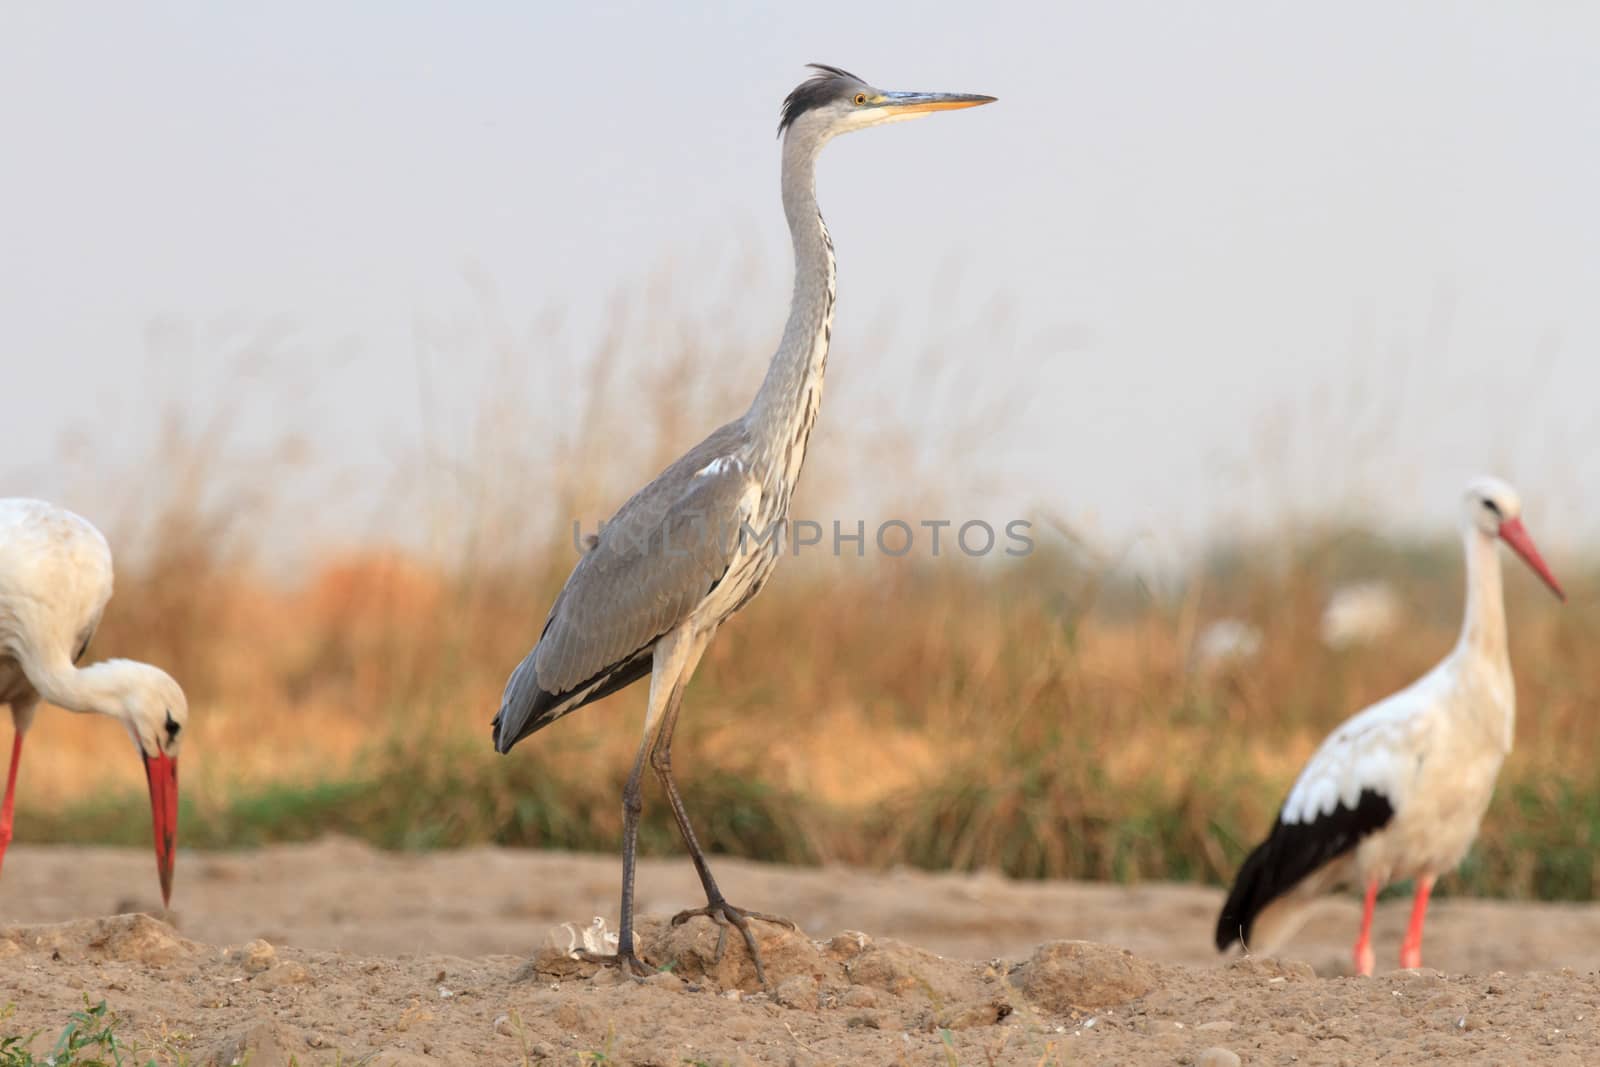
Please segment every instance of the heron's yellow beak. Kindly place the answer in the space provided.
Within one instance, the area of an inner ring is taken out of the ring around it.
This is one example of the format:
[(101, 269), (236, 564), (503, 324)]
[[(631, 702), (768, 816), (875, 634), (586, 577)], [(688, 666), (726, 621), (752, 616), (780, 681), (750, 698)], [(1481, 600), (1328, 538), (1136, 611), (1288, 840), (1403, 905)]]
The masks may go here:
[(914, 114), (928, 112), (969, 108), (994, 102), (996, 98), (992, 96), (972, 94), (911, 92), (892, 92), (883, 94), (870, 102), (883, 109), (895, 114)]

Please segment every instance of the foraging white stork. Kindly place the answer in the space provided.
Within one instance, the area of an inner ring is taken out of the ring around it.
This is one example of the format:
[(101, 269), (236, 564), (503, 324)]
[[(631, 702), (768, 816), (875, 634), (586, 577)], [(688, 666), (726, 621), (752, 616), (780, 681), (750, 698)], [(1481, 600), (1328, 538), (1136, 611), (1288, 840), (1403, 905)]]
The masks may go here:
[(0, 864), (12, 836), (14, 798), (24, 737), (40, 699), (70, 711), (101, 713), (124, 724), (145, 763), (163, 903), (170, 902), (178, 812), (177, 755), (187, 717), (187, 701), (179, 685), (164, 671), (144, 663), (115, 659), (78, 668), (113, 590), (112, 558), (106, 540), (92, 524), (69, 511), (32, 499), (4, 499), (0, 501), (0, 703), (10, 706), (14, 727), (12, 753), (0, 821)]
[(1376, 895), (1390, 881), (1417, 880), (1414, 904), (1400, 955), (1401, 967), (1420, 967), (1423, 920), (1435, 878), (1459, 864), (1477, 834), (1503, 760), (1512, 748), (1515, 694), (1508, 652), (1497, 539), (1506, 542), (1563, 601), (1565, 596), (1521, 523), (1521, 502), (1512, 486), (1485, 476), (1467, 487), (1461, 521), (1467, 564), (1465, 617), (1458, 642), (1449, 655), (1418, 682), (1348, 719), (1316, 751), (1295, 782), (1268, 837), (1244, 861), (1218, 919), (1215, 941), (1220, 952), (1239, 940), (1249, 951), (1271, 953), (1297, 929), (1317, 895), (1351, 881), (1364, 887), (1364, 914), (1354, 953), (1357, 973), (1371, 975), (1374, 962), (1370, 936)]

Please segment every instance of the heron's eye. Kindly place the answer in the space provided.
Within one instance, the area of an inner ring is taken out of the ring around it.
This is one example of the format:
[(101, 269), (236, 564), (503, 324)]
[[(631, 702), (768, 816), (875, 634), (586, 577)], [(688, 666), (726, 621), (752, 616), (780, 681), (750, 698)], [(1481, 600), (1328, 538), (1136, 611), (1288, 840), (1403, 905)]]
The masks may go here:
[(1484, 499), (1484, 506), (1493, 514), (1498, 518), (1502, 516), (1502, 511), (1496, 502), (1489, 499)]
[(863, 105), (867, 102), (867, 98), (866, 94), (862, 92), (858, 92), (854, 98), (854, 103), (859, 106)]

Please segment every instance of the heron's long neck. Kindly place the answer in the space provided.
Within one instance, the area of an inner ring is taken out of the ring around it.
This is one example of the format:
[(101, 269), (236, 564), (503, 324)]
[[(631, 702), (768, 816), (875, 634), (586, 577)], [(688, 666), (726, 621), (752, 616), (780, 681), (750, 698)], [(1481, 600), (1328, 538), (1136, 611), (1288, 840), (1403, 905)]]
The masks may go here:
[(782, 198), (794, 246), (795, 272), (792, 306), (784, 333), (761, 387), (746, 416), (754, 447), (756, 467), (764, 483), (777, 490), (784, 505), (798, 478), (820, 402), (831, 331), (835, 293), (835, 259), (831, 239), (820, 215), (815, 193), (815, 161), (821, 142), (790, 136), (783, 145)]
[(1481, 658), (1496, 666), (1509, 664), (1500, 561), (1495, 540), (1470, 526), (1464, 534), (1467, 584), (1464, 619), (1457, 649), (1460, 654)]

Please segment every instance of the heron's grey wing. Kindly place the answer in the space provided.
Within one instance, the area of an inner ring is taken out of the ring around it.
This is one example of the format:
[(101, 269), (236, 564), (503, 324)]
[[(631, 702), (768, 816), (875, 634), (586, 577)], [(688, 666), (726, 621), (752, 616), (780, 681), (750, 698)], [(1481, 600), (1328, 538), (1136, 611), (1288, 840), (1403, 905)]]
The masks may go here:
[[(759, 498), (760, 486), (742, 461), (722, 454), (697, 467), (681, 461), (629, 501), (603, 529), (598, 542), (580, 560), (553, 607), (539, 643), (510, 677), (495, 722), (495, 746), (504, 753), (518, 740), (567, 713), (649, 673), (653, 642), (685, 620), (726, 572), (738, 548), (741, 533)], [(706, 459), (699, 448), (683, 460)]]

